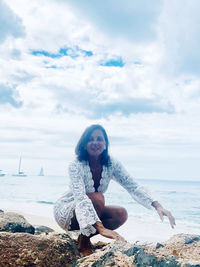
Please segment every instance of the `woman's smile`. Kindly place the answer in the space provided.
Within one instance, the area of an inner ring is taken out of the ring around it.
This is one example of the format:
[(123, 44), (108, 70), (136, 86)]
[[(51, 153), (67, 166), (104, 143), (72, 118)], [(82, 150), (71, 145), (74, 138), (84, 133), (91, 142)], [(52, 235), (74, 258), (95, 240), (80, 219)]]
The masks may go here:
[(98, 156), (105, 150), (106, 146), (106, 144), (104, 136), (101, 130), (94, 130), (90, 137), (90, 138), (86, 146), (86, 149), (87, 151), (90, 156)]

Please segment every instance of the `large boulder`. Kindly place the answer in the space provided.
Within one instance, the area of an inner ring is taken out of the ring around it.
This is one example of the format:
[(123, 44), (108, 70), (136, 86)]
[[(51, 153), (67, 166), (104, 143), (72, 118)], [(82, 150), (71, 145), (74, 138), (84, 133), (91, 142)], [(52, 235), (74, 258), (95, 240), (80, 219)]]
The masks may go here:
[(117, 241), (106, 246), (87, 257), (79, 259), (74, 266), (79, 267), (99, 267), (103, 266), (138, 267), (145, 267), (149, 266), (154, 267), (200, 267), (200, 236), (181, 234), (174, 236), (169, 240), (162, 244), (136, 245), (137, 244), (132, 245), (128, 243), (124, 243)]
[(34, 234), (35, 230), (35, 228), (30, 224), (28, 222), (23, 216), (17, 213), (13, 212), (1, 212), (0, 215), (0, 232), (4, 231), (9, 232), (15, 233), (16, 232), (24, 232), (32, 234)]
[(26, 233), (12, 233), (4, 232), (0, 234), (0, 265), (5, 267), (10, 266), (20, 267), (24, 266), (29, 267), (35, 266), (40, 267), (57, 267), (66, 266), (64, 267), (72, 266), (73, 264), (80, 256), (79, 252), (76, 245), (72, 239), (66, 234), (60, 234), (52, 233), (37, 235), (33, 235)]

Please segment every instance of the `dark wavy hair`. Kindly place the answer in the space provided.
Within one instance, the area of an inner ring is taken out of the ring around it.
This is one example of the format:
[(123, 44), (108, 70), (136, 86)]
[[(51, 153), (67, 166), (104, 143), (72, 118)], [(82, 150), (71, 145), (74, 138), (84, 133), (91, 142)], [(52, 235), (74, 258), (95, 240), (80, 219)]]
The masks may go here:
[(105, 130), (101, 125), (95, 124), (96, 125), (92, 125), (86, 128), (77, 144), (77, 145), (75, 149), (75, 154), (77, 155), (77, 159), (80, 161), (88, 161), (88, 153), (86, 149), (86, 146), (94, 130), (98, 130), (102, 131), (106, 143), (106, 147), (105, 149), (100, 156), (100, 160), (102, 165), (104, 165), (108, 167), (110, 163), (110, 157), (108, 151), (108, 149), (109, 143), (107, 134)]

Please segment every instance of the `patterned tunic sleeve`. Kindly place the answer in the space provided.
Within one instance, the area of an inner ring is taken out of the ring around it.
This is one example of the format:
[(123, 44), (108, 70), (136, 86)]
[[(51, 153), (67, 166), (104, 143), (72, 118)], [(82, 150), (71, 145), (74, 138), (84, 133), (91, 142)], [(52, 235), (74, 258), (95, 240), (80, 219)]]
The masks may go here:
[(151, 205), (154, 200), (145, 190), (143, 187), (138, 185), (125, 169), (122, 164), (118, 161), (114, 159), (112, 159), (112, 163), (113, 179), (116, 181), (125, 188), (134, 200), (141, 204), (145, 207), (149, 209), (153, 209), (152, 205)]
[(76, 161), (73, 161), (69, 166), (69, 174), (71, 182), (71, 184), (70, 184), (76, 204), (75, 207), (75, 211), (77, 220), (79, 224), (80, 230), (83, 235), (89, 236), (94, 233), (96, 232), (96, 230), (93, 226), (96, 222), (100, 220), (95, 210), (91, 200), (90, 200), (86, 194), (84, 181), (83, 180), (82, 168), (81, 167), (80, 162)]

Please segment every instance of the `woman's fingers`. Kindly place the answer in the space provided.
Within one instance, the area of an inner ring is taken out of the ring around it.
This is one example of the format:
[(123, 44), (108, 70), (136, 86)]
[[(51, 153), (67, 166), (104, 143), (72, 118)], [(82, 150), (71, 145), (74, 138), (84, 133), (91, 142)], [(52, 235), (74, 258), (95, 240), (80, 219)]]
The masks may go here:
[(114, 239), (125, 242), (125, 239), (120, 235), (116, 232), (115, 231), (104, 228), (104, 229), (101, 230), (101, 232), (99, 232), (100, 234), (108, 238)]
[(174, 228), (175, 224), (175, 220), (171, 213), (172, 212), (166, 211), (166, 216), (168, 217), (171, 227)]
[(116, 232), (114, 232), (115, 234), (115, 238), (114, 239), (125, 242), (125, 239), (120, 235)]
[(176, 224), (175, 223), (175, 219), (169, 211), (162, 208), (158, 208), (157, 211), (160, 217), (161, 221), (165, 220), (164, 219), (164, 216), (167, 216), (169, 220), (171, 226), (173, 229)]
[(175, 219), (171, 214), (169, 211), (168, 217), (171, 227), (174, 228), (175, 224), (176, 226)]

